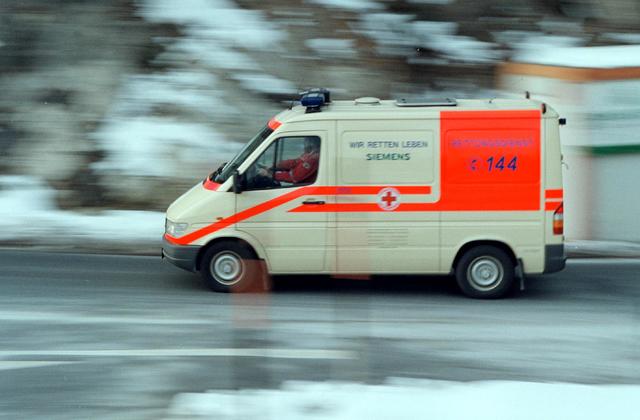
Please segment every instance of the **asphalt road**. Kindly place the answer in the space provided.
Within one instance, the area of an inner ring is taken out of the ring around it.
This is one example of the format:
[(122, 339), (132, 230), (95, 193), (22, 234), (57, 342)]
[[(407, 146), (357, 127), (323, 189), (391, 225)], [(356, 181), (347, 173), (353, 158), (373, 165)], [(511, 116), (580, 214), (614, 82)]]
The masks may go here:
[(44, 253), (4, 250), (0, 256), (0, 418), (112, 418), (116, 419), (163, 418), (176, 395), (183, 392), (203, 392), (211, 389), (278, 388), (284, 380), (339, 380), (378, 383), (390, 377), (430, 378), (459, 381), (504, 380), (626, 384), (640, 384), (640, 260), (571, 260), (565, 272), (527, 280), (525, 291), (499, 301), (476, 301), (461, 296), (449, 278), (390, 277), (358, 280), (306, 277), (276, 279), (274, 292), (262, 295), (225, 295), (209, 292), (195, 275), (178, 270), (158, 258)]

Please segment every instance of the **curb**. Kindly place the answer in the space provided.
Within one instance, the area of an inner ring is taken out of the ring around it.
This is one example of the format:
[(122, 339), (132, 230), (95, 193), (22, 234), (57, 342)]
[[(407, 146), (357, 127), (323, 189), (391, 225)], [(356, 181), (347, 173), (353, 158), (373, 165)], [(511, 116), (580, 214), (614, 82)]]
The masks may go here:
[(640, 258), (640, 244), (631, 242), (611, 241), (589, 240), (567, 240), (565, 243), (565, 253), (568, 258)]

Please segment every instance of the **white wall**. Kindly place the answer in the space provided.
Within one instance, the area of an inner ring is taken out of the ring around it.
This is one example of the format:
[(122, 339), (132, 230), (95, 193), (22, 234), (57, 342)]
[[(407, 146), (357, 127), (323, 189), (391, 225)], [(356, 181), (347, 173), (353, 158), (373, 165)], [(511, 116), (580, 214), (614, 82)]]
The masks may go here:
[(592, 234), (593, 239), (631, 241), (640, 242), (640, 152), (631, 154), (618, 154), (596, 155), (591, 158), (593, 171), (592, 216), (593, 229)]

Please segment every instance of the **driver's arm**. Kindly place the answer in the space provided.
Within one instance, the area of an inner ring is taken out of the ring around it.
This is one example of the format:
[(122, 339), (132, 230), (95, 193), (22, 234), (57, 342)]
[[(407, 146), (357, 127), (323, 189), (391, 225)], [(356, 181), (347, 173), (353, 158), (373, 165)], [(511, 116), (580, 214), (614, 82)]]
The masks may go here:
[(285, 160), (281, 161), (276, 164), (276, 170), (290, 170), (294, 168), (299, 164), (300, 160), (301, 159), (288, 159), (290, 160)]
[(318, 168), (318, 157), (313, 155), (304, 159), (295, 159), (296, 164), (289, 171), (277, 171), (274, 178), (278, 181), (293, 183), (299, 183), (308, 179)]

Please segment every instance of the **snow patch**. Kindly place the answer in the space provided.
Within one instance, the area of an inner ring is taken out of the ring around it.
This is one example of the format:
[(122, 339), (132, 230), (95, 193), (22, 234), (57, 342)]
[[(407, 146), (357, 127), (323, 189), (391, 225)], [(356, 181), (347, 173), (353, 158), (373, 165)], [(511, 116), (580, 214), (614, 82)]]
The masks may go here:
[(236, 111), (224, 102), (220, 92), (216, 90), (217, 78), (212, 74), (201, 71), (172, 71), (165, 73), (128, 76), (116, 97), (112, 110), (92, 137), (105, 152), (105, 158), (91, 167), (102, 175), (113, 174), (121, 176), (172, 177), (185, 173), (183, 169), (185, 164), (209, 163), (218, 160), (222, 161), (232, 157), (239, 148), (238, 144), (228, 141), (208, 124), (197, 122), (185, 122), (169, 116), (164, 117), (156, 116), (158, 108), (165, 107), (186, 110), (195, 116), (202, 113), (205, 117), (231, 115)]
[(242, 86), (246, 90), (264, 94), (281, 95), (292, 95), (296, 93), (296, 86), (290, 82), (271, 75), (258, 73), (239, 73), (232, 76), (232, 78), (238, 81)]
[(218, 79), (211, 74), (203, 72), (187, 71), (171, 71), (173, 72), (144, 75), (134, 75), (126, 78), (116, 98), (115, 105), (111, 112), (111, 117), (118, 116), (130, 116), (151, 114), (156, 106), (163, 105), (178, 106), (206, 114), (210, 114), (214, 109), (217, 113), (223, 110), (229, 111), (220, 97), (220, 93), (214, 89)]
[(199, 162), (203, 163), (228, 160), (236, 154), (241, 145), (230, 142), (217, 132), (202, 124), (175, 121), (167, 118), (149, 117), (140, 117), (131, 119), (111, 119), (96, 132), (93, 136), (107, 153), (106, 159), (93, 164), (92, 168), (100, 173), (113, 173), (126, 176), (171, 177), (181, 173), (181, 167), (186, 162), (193, 164)]
[(640, 33), (606, 33), (601, 35), (604, 39), (631, 44), (640, 44)]
[(412, 54), (416, 46), (413, 37), (408, 36), (407, 31), (408, 24), (414, 17), (413, 15), (392, 13), (368, 13), (360, 16), (360, 31), (375, 42), (377, 53), (384, 56), (407, 56)]
[(544, 49), (562, 47), (578, 47), (584, 45), (586, 41), (584, 38), (569, 36), (559, 36), (547, 35), (543, 33), (531, 31), (505, 31), (492, 34), (495, 40), (515, 50), (532, 49)]
[(141, 211), (105, 211), (94, 214), (85, 214), (76, 212), (59, 210), (55, 203), (55, 192), (39, 179), (25, 176), (0, 176), (0, 240), (45, 240), (54, 243), (85, 243), (89, 240), (104, 243), (145, 242), (149, 243), (158, 242), (164, 231), (164, 214), (159, 212)]
[(233, 70), (260, 70), (259, 65), (247, 55), (225, 46), (213, 39), (193, 37), (186, 37), (178, 40), (173, 44), (167, 47), (167, 50), (154, 59), (158, 62), (172, 64), (183, 61), (199, 63), (203, 65), (214, 69)]
[(458, 62), (481, 63), (491, 63), (499, 60), (503, 55), (502, 51), (496, 50), (495, 44), (481, 41), (471, 37), (454, 35), (432, 35), (429, 40), (423, 43), (424, 46), (438, 53), (445, 58), (449, 60)]
[(287, 33), (268, 20), (262, 12), (239, 8), (234, 2), (227, 0), (186, 0), (179, 2), (171, 0), (146, 0), (141, 3), (140, 14), (148, 21), (162, 23), (172, 23), (184, 26), (184, 36), (168, 47), (166, 51), (158, 57), (158, 61), (171, 64), (177, 61), (187, 61), (200, 63), (208, 68), (227, 71), (231, 74), (239, 70), (245, 70), (253, 73), (239, 76), (231, 76), (253, 91), (282, 94), (289, 92), (290, 83), (266, 74), (260, 74), (261, 67), (245, 53), (238, 49), (266, 51), (279, 51), (281, 43), (287, 38)]
[(537, 48), (524, 50), (515, 54), (511, 61), (531, 63), (554, 66), (591, 68), (609, 68), (640, 67), (640, 45), (624, 45), (622, 46), (586, 47), (567, 47), (549, 48), (541, 49)]
[(280, 30), (266, 19), (262, 13), (258, 11), (241, 9), (234, 2), (227, 0), (145, 0), (140, 3), (140, 13), (146, 20), (156, 23), (173, 23), (189, 27), (188, 35), (227, 41), (230, 45), (248, 48), (264, 49), (271, 48), (286, 38), (286, 32)]
[(438, 63), (443, 64), (449, 61), (476, 63), (490, 63), (500, 60), (504, 53), (496, 48), (496, 44), (480, 41), (471, 37), (456, 35), (457, 24), (452, 22), (420, 21), (413, 21), (414, 15), (390, 13), (375, 13), (362, 16), (361, 21), (362, 32), (376, 42), (376, 49), (379, 54), (389, 56), (407, 56), (411, 61), (415, 61), (416, 49), (421, 48), (432, 51), (442, 59)]
[(443, 381), (404, 379), (392, 379), (381, 385), (369, 385), (345, 382), (285, 382), (281, 389), (266, 390), (212, 391), (205, 393), (180, 393), (173, 399), (169, 412), (170, 417), (183, 418), (196, 416), (205, 418), (230, 419), (261, 418), (267, 412), (271, 418), (320, 420), (325, 419), (341, 420), (366, 419), (371, 420), (458, 419), (493, 420), (497, 419), (526, 420), (550, 419), (583, 420), (614, 418), (621, 420), (638, 418), (635, 410), (629, 409), (640, 397), (640, 385), (585, 385), (562, 383), (538, 383), (494, 381), (462, 383)]
[(307, 0), (307, 2), (319, 5), (328, 8), (338, 9), (342, 9), (357, 12), (362, 12), (370, 10), (378, 10), (383, 9), (383, 6), (375, 1), (371, 0)]

